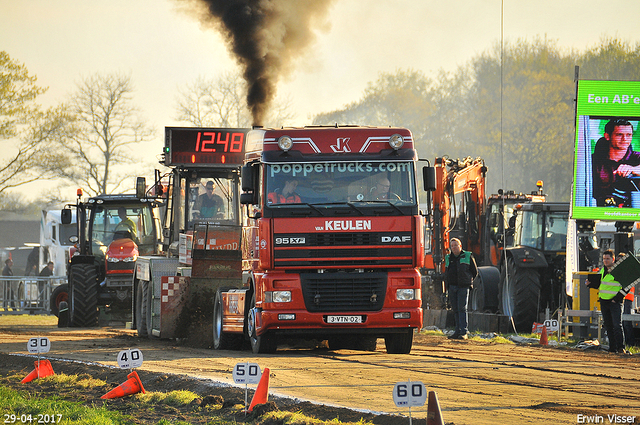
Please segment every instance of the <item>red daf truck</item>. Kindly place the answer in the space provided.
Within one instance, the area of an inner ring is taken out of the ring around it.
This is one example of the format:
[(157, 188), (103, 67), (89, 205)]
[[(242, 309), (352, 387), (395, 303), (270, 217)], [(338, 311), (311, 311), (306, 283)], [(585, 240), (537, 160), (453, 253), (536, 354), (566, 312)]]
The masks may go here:
[(240, 348), (248, 337), (254, 353), (273, 352), (285, 338), (327, 340), (330, 349), (347, 348), (375, 351), (377, 339), (384, 337), (387, 353), (410, 353), (414, 331), (422, 326), (421, 285), (419, 270), (424, 261), (423, 218), (419, 213), (416, 168), (417, 156), (411, 132), (403, 128), (336, 126), (274, 129), (255, 129), (248, 134), (242, 177), (241, 202), (244, 206), (243, 241), (243, 289), (218, 289), (215, 300), (213, 339), (215, 349)]

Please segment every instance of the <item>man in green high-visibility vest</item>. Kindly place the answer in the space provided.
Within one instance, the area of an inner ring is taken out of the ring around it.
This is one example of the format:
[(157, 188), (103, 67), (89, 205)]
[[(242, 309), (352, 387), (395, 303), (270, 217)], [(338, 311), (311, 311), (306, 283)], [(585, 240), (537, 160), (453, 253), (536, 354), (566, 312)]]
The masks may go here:
[(463, 250), (461, 241), (456, 238), (452, 238), (449, 243), (450, 253), (445, 256), (445, 281), (447, 285), (448, 293), (450, 302), (454, 316), (456, 328), (454, 334), (448, 337), (452, 339), (468, 339), (468, 302), (473, 280), (477, 274), (477, 267), (475, 261), (471, 252)]
[(589, 288), (598, 288), (599, 292), (599, 299), (604, 325), (609, 341), (609, 353), (625, 353), (624, 336), (622, 326), (622, 298), (619, 294), (623, 286), (618, 282), (614, 278), (609, 272), (615, 261), (615, 255), (613, 251), (609, 249), (602, 254), (603, 266), (601, 273), (600, 283), (590, 282), (587, 278), (586, 283)]

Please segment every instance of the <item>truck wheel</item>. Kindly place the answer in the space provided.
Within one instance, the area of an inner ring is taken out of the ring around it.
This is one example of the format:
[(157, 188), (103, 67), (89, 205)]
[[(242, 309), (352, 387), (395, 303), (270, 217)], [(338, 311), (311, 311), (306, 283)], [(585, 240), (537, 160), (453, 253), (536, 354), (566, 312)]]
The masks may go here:
[(388, 354), (409, 354), (411, 350), (412, 346), (413, 338), (413, 329), (408, 329), (406, 332), (389, 334), (385, 335), (384, 339), (385, 341), (386, 350)]
[(136, 292), (136, 301), (135, 305), (136, 313), (136, 323), (137, 335), (144, 338), (148, 337), (147, 326), (147, 313), (148, 307), (146, 302), (147, 298), (148, 287), (149, 283), (146, 281), (139, 281)]
[(70, 291), (69, 295), (70, 301), (70, 323), (72, 327), (94, 327), (98, 325), (98, 315), (97, 298), (98, 290), (97, 271), (95, 266), (91, 264), (76, 264), (71, 266), (70, 277)]
[(364, 351), (375, 352), (377, 347), (377, 337), (365, 336), (364, 335), (356, 338), (354, 342), (354, 349), (360, 351)]
[(50, 311), (52, 315), (59, 316), (60, 304), (62, 302), (68, 302), (68, 292), (69, 292), (67, 284), (63, 284), (56, 287), (52, 293), (50, 297)]
[(328, 345), (330, 350), (338, 350), (348, 348), (348, 344), (346, 342), (346, 337), (342, 336), (334, 336), (327, 339)]
[(277, 343), (273, 335), (266, 333), (259, 336), (256, 331), (256, 314), (257, 312), (255, 306), (255, 294), (253, 294), (251, 302), (251, 309), (249, 310), (248, 317), (247, 329), (253, 354), (266, 353), (274, 353), (277, 349)]
[(478, 267), (478, 274), (473, 283), (473, 288), (471, 294), (470, 306), (472, 311), (495, 313), (498, 309), (498, 295), (500, 283), (500, 272), (496, 267), (490, 266), (486, 266), (484, 267)]
[(328, 345), (330, 350), (350, 349), (360, 351), (376, 351), (377, 345), (377, 337), (375, 337), (364, 335), (337, 335), (327, 339)]
[(243, 334), (225, 333), (222, 328), (223, 314), (222, 292), (224, 292), (229, 289), (224, 289), (220, 288), (216, 293), (214, 304), (213, 318), (213, 345), (215, 350), (241, 350), (243, 343)]
[[(521, 268), (517, 267), (513, 258), (509, 258), (507, 261), (506, 275), (504, 268), (501, 273), (501, 289), (500, 293), (502, 313), (513, 318), (514, 325), (517, 332), (529, 333), (532, 328), (532, 324), (537, 320), (538, 310), (538, 303), (540, 295), (541, 286), (539, 270), (532, 268)], [(508, 273), (508, 279), (505, 278)]]

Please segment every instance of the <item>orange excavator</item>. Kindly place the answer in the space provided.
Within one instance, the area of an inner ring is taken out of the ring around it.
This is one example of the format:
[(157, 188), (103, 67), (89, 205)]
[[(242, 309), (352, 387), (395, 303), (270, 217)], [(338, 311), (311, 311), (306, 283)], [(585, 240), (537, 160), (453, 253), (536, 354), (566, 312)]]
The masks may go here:
[(542, 182), (538, 181), (538, 191), (526, 194), (500, 190), (498, 194), (487, 196), (485, 191), (487, 170), (484, 160), (480, 158), (451, 159), (445, 156), (434, 160), (435, 182), (431, 183), (433, 189), (429, 202), (432, 213), (428, 217), (425, 227), (426, 252), (425, 259), (425, 272), (432, 286), (434, 296), (428, 301), (432, 308), (442, 308), (446, 303), (446, 289), (444, 285), (444, 262), (451, 237), (460, 239), (465, 250), (472, 252), (478, 265), (478, 276), (475, 282), (470, 301), (470, 309), (476, 311), (497, 312), (499, 307), (500, 269), (505, 245), (510, 246), (513, 242), (513, 233), (509, 233), (508, 222), (516, 205), (528, 202), (544, 202), (542, 191)]
[(434, 165), (435, 175), (434, 189), (431, 195), (430, 208), (432, 212), (428, 217), (425, 229), (426, 250), (425, 261), (426, 274), (430, 277), (436, 297), (430, 301), (434, 308), (440, 307), (440, 303), (446, 293), (444, 285), (444, 264), (445, 256), (448, 251), (450, 239), (455, 237), (461, 240), (465, 250), (471, 251), (476, 259), (481, 258), (482, 253), (486, 206), (485, 183), (487, 168), (483, 160), (479, 158), (451, 159), (447, 157), (435, 158)]

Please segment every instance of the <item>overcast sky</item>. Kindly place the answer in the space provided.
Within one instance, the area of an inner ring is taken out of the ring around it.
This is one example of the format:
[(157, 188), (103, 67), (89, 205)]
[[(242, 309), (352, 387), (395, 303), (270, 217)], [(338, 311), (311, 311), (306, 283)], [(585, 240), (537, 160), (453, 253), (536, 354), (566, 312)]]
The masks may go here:
[[(160, 152), (164, 126), (181, 125), (173, 119), (177, 89), (193, 82), (198, 77), (215, 78), (223, 72), (237, 69), (221, 38), (213, 29), (202, 27), (197, 20), (180, 11), (176, 0), (0, 0), (0, 50), (6, 51), (13, 59), (25, 64), (31, 74), (38, 76), (38, 84), (50, 88), (39, 100), (47, 107), (63, 101), (81, 79), (99, 73), (121, 72), (130, 75), (135, 87), (134, 102), (158, 132), (152, 148)], [(287, 80), (279, 83), (278, 92), (291, 98), (296, 116), (295, 125), (309, 124), (312, 115), (337, 109), (360, 98), (367, 84), (376, 80), (380, 73), (411, 68), (434, 77), (439, 70), (451, 71), (500, 41), (501, 0), (335, 0), (328, 14), (330, 28), (318, 32), (315, 42), (295, 64)], [(640, 41), (640, 0), (504, 0), (504, 38), (510, 41), (520, 38), (531, 40), (538, 36), (556, 40), (560, 47), (583, 49), (597, 44), (602, 37), (615, 37), (635, 43)]]

